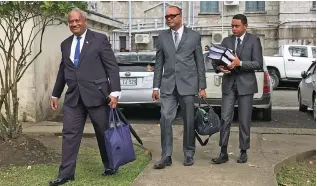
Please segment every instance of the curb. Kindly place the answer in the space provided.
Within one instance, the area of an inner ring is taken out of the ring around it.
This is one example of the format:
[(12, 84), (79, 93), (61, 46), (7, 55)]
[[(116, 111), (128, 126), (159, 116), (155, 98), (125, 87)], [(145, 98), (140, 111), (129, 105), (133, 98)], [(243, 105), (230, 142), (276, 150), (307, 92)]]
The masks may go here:
[[(56, 136), (60, 136), (62, 133), (62, 127), (61, 123), (57, 122), (40, 122), (38, 123), (28, 123), (24, 124), (23, 129), (24, 134), (25, 133), (33, 134), (41, 134), (48, 133), (52, 134)], [(316, 135), (316, 129), (302, 128), (277, 128), (269, 127), (271, 128), (263, 127), (252, 127), (251, 125), (251, 131), (249, 132), (256, 134), (277, 134), (298, 135)], [(94, 131), (92, 127), (86, 126), (83, 135), (83, 137), (95, 137)], [(231, 132), (237, 132), (239, 131), (239, 127), (235, 126), (231, 126)], [(140, 126), (144, 125), (149, 126), (149, 124), (133, 124), (133, 123), (130, 125), (135, 126)], [(60, 127), (57, 131), (55, 127)], [(53, 129), (54, 127), (54, 130), (48, 130), (47, 128)], [(37, 128), (39, 127), (40, 129)], [(40, 128), (43, 127), (42, 129)], [(47, 127), (46, 129), (44, 128)]]
[(153, 158), (152, 152), (148, 149), (141, 145), (136, 143), (133, 143), (133, 145), (135, 145), (145, 150), (146, 152), (147, 150), (149, 154), (147, 155), (150, 155), (150, 161), (149, 162), (145, 167), (136, 177), (132, 182), (131, 184), (133, 184), (140, 176), (144, 171), (145, 168), (152, 162)]
[(310, 150), (293, 155), (285, 159), (278, 163), (274, 166), (274, 175), (275, 177), (276, 185), (278, 185), (276, 178), (277, 174), (281, 171), (282, 168), (294, 162), (297, 162), (305, 159), (314, 155), (316, 155), (316, 149), (312, 149), (314, 150)]

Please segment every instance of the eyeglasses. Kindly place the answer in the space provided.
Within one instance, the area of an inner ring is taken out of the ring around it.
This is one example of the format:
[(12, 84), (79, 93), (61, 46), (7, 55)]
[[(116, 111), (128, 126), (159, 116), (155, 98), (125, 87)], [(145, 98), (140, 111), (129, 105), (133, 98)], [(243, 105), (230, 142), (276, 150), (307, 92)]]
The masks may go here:
[(165, 19), (168, 20), (169, 18), (172, 19), (173, 19), (177, 16), (181, 14), (168, 14), (170, 15), (165, 15)]

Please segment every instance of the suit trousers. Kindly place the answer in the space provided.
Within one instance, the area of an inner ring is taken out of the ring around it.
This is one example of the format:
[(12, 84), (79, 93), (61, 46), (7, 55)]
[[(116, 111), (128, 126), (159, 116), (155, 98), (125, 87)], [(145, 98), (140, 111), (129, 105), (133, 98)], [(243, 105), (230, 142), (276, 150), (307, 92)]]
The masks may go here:
[(237, 87), (236, 82), (234, 82), (230, 92), (227, 94), (222, 94), (221, 117), (220, 133), (220, 137), (219, 146), (223, 146), (227, 147), (230, 134), (230, 129), (233, 118), (234, 112), (234, 107), (236, 100), (238, 101), (239, 135), (239, 148), (242, 150), (246, 150), (250, 148), (250, 128), (252, 116), (253, 98), (254, 94), (244, 95), (238, 95)]
[(178, 105), (180, 105), (182, 113), (184, 125), (183, 142), (183, 146), (184, 156), (189, 157), (193, 157), (195, 153), (195, 139), (194, 116), (194, 103), (195, 95), (180, 95), (176, 87), (172, 94), (167, 94), (161, 93), (160, 97), (161, 107), (161, 116), (160, 123), (161, 135), (161, 139), (162, 157), (172, 156), (173, 146), (173, 138), (172, 123), (176, 116)]
[(97, 140), (102, 161), (105, 167), (108, 167), (108, 159), (105, 144), (104, 131), (109, 128), (108, 123), (109, 106), (107, 104), (95, 107), (86, 107), (82, 101), (80, 97), (77, 106), (71, 107), (64, 105), (63, 112), (63, 126), (62, 133), (63, 137), (62, 142), (62, 156), (61, 163), (59, 169), (59, 178), (71, 177), (75, 174), (75, 170), (78, 153), (86, 120), (88, 113), (91, 120), (94, 128)]

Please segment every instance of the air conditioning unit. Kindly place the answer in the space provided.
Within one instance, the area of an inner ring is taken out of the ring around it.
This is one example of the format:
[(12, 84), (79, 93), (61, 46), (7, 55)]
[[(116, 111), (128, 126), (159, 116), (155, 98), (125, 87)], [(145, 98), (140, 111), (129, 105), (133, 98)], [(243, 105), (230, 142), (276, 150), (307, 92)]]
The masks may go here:
[(149, 34), (135, 34), (135, 43), (149, 43), (150, 42), (150, 38)]
[(228, 31), (223, 31), (225, 32), (212, 32), (212, 43), (215, 44), (221, 44), (222, 40), (226, 37), (228, 37)]
[(239, 1), (224, 1), (224, 5), (227, 6), (235, 5), (239, 5)]
[(89, 1), (87, 2), (88, 6), (87, 9), (91, 11), (92, 11), (96, 12), (97, 4), (97, 2), (95, 1)]

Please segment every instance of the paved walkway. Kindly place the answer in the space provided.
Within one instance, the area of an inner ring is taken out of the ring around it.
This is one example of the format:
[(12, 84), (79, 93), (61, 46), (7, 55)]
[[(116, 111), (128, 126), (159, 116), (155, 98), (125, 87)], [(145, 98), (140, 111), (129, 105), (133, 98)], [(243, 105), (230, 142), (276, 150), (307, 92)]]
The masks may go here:
[[(158, 125), (150, 125), (134, 124), (133, 127), (143, 140), (144, 146), (152, 152), (153, 160), (137, 178), (132, 185), (135, 186), (173, 186), (177, 185), (188, 186), (196, 185), (205, 186), (255, 186), (276, 186), (274, 171), (274, 165), (284, 159), (294, 154), (309, 150), (315, 149), (316, 145), (315, 134), (315, 129), (281, 129), (259, 128), (251, 128), (251, 148), (248, 152), (249, 161), (245, 164), (237, 164), (236, 159), (239, 153), (238, 144), (239, 139), (237, 127), (232, 127), (228, 150), (230, 154), (230, 159), (228, 163), (219, 165), (214, 165), (210, 164), (211, 158), (217, 156), (219, 151), (218, 142), (219, 135), (214, 135), (207, 146), (201, 147), (197, 141), (196, 148), (195, 162), (194, 166), (188, 167), (183, 166), (182, 137), (182, 126), (178, 125), (173, 126), (174, 140), (174, 144), (173, 165), (163, 170), (153, 170), (153, 163), (160, 158), (160, 130)], [(62, 128), (62, 123), (46, 122), (38, 123), (25, 123), (23, 127), (24, 133), (60, 133)], [(84, 131), (85, 135), (93, 135), (94, 132), (91, 124), (87, 123)]]

